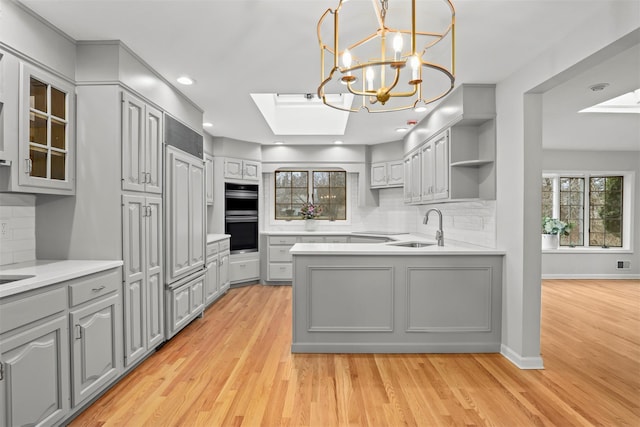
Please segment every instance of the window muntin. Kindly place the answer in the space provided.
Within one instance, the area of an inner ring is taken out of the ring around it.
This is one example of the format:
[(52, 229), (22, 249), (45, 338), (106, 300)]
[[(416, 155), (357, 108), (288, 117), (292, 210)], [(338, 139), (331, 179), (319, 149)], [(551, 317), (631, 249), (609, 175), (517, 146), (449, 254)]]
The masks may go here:
[(315, 219), (324, 220), (347, 220), (347, 175), (345, 171), (276, 171), (274, 175), (274, 207), (276, 220), (301, 220), (300, 210), (304, 204), (310, 202), (322, 207), (322, 214)]
[(29, 144), (30, 176), (58, 180), (67, 180), (68, 131), (67, 110), (68, 97), (66, 93), (52, 86), (33, 77), (30, 77), (29, 108)]
[(309, 186), (308, 171), (275, 171), (275, 220), (284, 220), (301, 219), (300, 214), (300, 210), (304, 204), (308, 202)]
[(606, 177), (590, 177), (590, 184), (589, 200), (590, 208), (589, 239), (589, 246), (616, 247), (622, 247), (623, 240), (622, 236), (623, 216), (623, 176), (608, 176)]
[(625, 247), (625, 238), (624, 219), (630, 215), (630, 211), (624, 205), (624, 198), (625, 188), (624, 174), (580, 173), (559, 174), (545, 173), (542, 180), (542, 199), (541, 204), (543, 217), (548, 216), (575, 224), (569, 236), (561, 236), (560, 245), (567, 247)]
[(322, 215), (317, 219), (340, 220), (346, 220), (346, 172), (342, 171), (313, 171), (313, 202), (323, 207)]

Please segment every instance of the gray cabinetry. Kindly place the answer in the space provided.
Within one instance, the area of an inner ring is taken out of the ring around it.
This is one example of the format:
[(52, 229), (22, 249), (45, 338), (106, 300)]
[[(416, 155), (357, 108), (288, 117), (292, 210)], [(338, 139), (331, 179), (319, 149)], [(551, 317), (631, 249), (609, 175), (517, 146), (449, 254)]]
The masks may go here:
[[(119, 375), (122, 367), (122, 353), (121, 300), (119, 292), (80, 308), (70, 310), (70, 322), (73, 336), (71, 357), (72, 375), (72, 405), (77, 406), (83, 402), (108, 383)], [(101, 287), (97, 282), (94, 289)]]
[(205, 187), (206, 201), (207, 205), (213, 205), (214, 201), (214, 158), (208, 155), (205, 155), (205, 175), (206, 183)]
[(207, 269), (205, 287), (205, 305), (209, 305), (222, 296), (230, 288), (229, 273), (229, 238), (225, 238), (221, 240), (213, 242), (207, 244)]
[(166, 259), (167, 265), (166, 278), (169, 283), (188, 273), (204, 267), (205, 261), (205, 240), (204, 217), (205, 213), (204, 162), (173, 147), (167, 145), (167, 152), (168, 160), (166, 174), (166, 181), (172, 184), (166, 188), (167, 223), (166, 248)]
[(404, 171), (402, 159), (397, 161), (373, 163), (371, 167), (371, 179), (370, 188), (379, 188), (402, 187), (404, 180)]
[(122, 186), (123, 190), (139, 191), (153, 193), (162, 193), (162, 142), (163, 120), (162, 112), (124, 91), (122, 97)]
[(0, 301), (0, 359), (2, 374), (0, 382), (0, 425), (6, 426), (23, 425), (54, 425), (66, 416), (69, 410), (70, 393), (69, 384), (69, 334), (67, 312), (66, 286), (56, 286), (45, 291), (33, 291), (26, 294), (9, 297)]
[(259, 181), (260, 177), (260, 163), (255, 161), (231, 158), (225, 158), (224, 163), (224, 175), (225, 179), (251, 181)]
[(162, 244), (162, 199), (158, 197), (123, 195), (123, 240), (124, 276), (124, 303), (125, 363), (128, 367), (164, 341), (163, 302), (164, 289), (162, 255), (163, 251)]
[(229, 240), (227, 239), (224, 244), (220, 242), (219, 263), (219, 278), (220, 294), (224, 293), (228, 291), (230, 287), (230, 276), (229, 272), (230, 260)]
[(197, 271), (193, 276), (189, 276), (171, 285), (166, 292), (166, 311), (167, 315), (166, 322), (166, 326), (168, 338), (173, 336), (196, 317), (202, 314), (204, 307), (204, 293), (206, 276)]

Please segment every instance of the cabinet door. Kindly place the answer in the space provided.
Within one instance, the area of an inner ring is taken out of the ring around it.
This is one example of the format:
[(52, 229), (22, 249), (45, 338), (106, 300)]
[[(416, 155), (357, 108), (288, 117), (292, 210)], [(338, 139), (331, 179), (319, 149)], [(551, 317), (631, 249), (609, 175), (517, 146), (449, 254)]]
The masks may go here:
[(163, 116), (161, 111), (146, 104), (145, 117), (144, 123), (146, 124), (145, 141), (145, 159), (144, 163), (145, 183), (145, 192), (162, 194), (162, 166)]
[(225, 292), (229, 289), (230, 285), (229, 270), (229, 252), (225, 252), (220, 255), (219, 262), (219, 280), (220, 288), (221, 292)]
[(201, 161), (200, 163), (192, 163), (190, 166), (190, 192), (189, 196), (190, 200), (190, 210), (189, 214), (191, 231), (190, 236), (191, 240), (190, 245), (190, 265), (193, 267), (200, 266), (204, 266), (206, 254), (205, 209), (206, 211), (205, 198), (205, 173), (204, 166)]
[(173, 316), (171, 320), (172, 324), (172, 331), (176, 331), (189, 322), (190, 318), (191, 308), (190, 300), (191, 290), (190, 286), (186, 285), (172, 292), (172, 301), (171, 299), (172, 308), (171, 312)]
[(190, 287), (190, 306), (191, 304), (190, 313), (202, 312), (204, 303), (204, 286), (205, 278), (204, 275), (201, 279), (194, 283)]
[(387, 185), (402, 185), (404, 181), (404, 169), (402, 160), (395, 162), (389, 162), (387, 165)]
[(145, 198), (141, 196), (124, 195), (123, 200), (123, 244), (124, 278), (124, 307), (125, 365), (128, 366), (145, 354), (147, 348), (145, 335), (146, 325), (146, 272), (147, 268), (146, 237), (148, 227), (145, 216), (148, 211)]
[(258, 181), (259, 179), (259, 163), (250, 161), (243, 161), (243, 180)]
[(226, 158), (224, 161), (224, 174), (225, 178), (238, 179), (243, 179), (243, 161), (238, 159)]
[(121, 363), (121, 324), (120, 294), (116, 294), (90, 305), (70, 312), (73, 341), (72, 348), (72, 406), (77, 406), (90, 397), (107, 383), (119, 374)]
[(140, 100), (123, 91), (122, 96), (122, 187), (124, 190), (141, 191), (145, 191), (145, 182), (149, 179), (145, 167), (145, 104)]
[(190, 165), (189, 159), (184, 155), (168, 147), (167, 152), (169, 159), (167, 172), (170, 185), (167, 196), (168, 231), (167, 257), (166, 261), (168, 265), (167, 278), (170, 282), (175, 278), (187, 273), (191, 270), (190, 259), (191, 239), (189, 238), (191, 225), (193, 220), (190, 216)]
[(435, 166), (434, 175), (434, 199), (446, 199), (449, 195), (449, 132), (445, 131), (441, 136), (434, 140), (434, 162)]
[(376, 187), (385, 186), (387, 183), (387, 170), (386, 163), (376, 163), (371, 165), (371, 187)]
[(7, 426), (42, 425), (54, 425), (67, 414), (69, 407), (69, 336), (67, 314), (58, 317), (6, 339), (0, 340), (0, 358), (3, 364), (4, 377), (0, 384), (0, 425)]
[(146, 197), (146, 203), (148, 214), (146, 221), (146, 236), (145, 240), (146, 264), (146, 345), (148, 351), (164, 341), (164, 292), (163, 269), (163, 249), (162, 232), (163, 228), (162, 201), (161, 197)]
[(434, 193), (434, 168), (435, 162), (433, 142), (427, 142), (421, 150), (422, 162), (421, 185), (422, 192), (421, 193), (421, 201), (429, 201), (433, 199)]
[(217, 298), (219, 291), (219, 268), (218, 257), (216, 256), (209, 260), (207, 265), (207, 269), (205, 287), (205, 301), (207, 305)]
[(420, 150), (418, 150), (411, 155), (411, 202), (419, 202), (421, 199), (421, 154)]
[(206, 201), (207, 205), (212, 205), (214, 201), (214, 194), (213, 196), (214, 188), (214, 180), (213, 175), (214, 165), (213, 158), (209, 156), (205, 156), (205, 173), (206, 185), (205, 184), (206, 191)]
[(404, 185), (403, 193), (404, 203), (410, 203), (411, 201), (413, 189), (413, 184), (411, 178), (412, 177), (411, 172), (411, 156), (406, 156), (403, 162), (404, 166), (404, 176), (406, 177)]
[(28, 64), (21, 63), (19, 111), (19, 137), (17, 166), (19, 171), (17, 179), (19, 186), (34, 187), (27, 192), (39, 192), (38, 187), (47, 193), (73, 194), (75, 190), (75, 141), (73, 137), (75, 129), (75, 115), (74, 86), (67, 82)]

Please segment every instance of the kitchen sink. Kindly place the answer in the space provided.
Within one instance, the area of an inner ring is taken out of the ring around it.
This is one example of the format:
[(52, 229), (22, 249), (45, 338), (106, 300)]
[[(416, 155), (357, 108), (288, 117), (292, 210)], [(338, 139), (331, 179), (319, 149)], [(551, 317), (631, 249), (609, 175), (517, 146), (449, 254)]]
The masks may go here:
[(389, 245), (404, 247), (413, 248), (420, 248), (427, 247), (435, 245), (435, 243), (423, 242), (412, 241), (410, 242), (405, 242), (389, 243)]
[(33, 275), (0, 275), (0, 285), (9, 283), (34, 277)]

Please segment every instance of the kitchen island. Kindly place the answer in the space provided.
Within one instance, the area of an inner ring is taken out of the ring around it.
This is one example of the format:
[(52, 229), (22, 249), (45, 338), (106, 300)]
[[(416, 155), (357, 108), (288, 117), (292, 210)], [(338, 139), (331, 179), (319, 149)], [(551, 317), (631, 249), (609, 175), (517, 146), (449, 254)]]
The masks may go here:
[(403, 236), (396, 241), (374, 244), (344, 243), (296, 243), (290, 251), (293, 258), (293, 313), (292, 352), (309, 353), (444, 353), (499, 352), (501, 341), (502, 264), (504, 252), (460, 243), (448, 243), (443, 248), (430, 241), (411, 235)]

